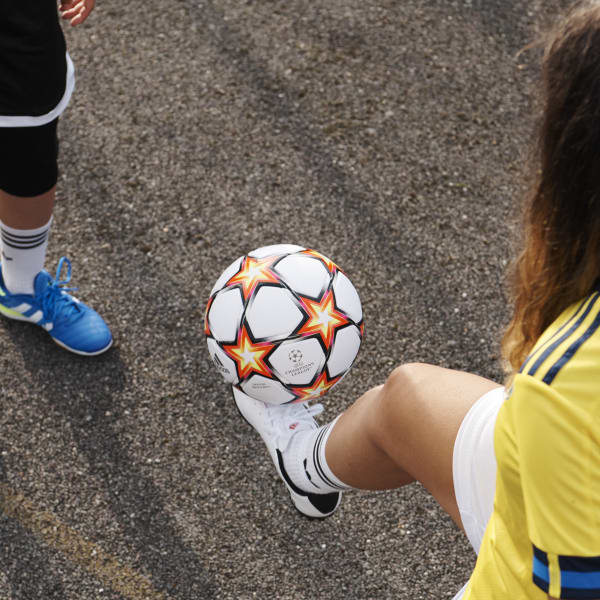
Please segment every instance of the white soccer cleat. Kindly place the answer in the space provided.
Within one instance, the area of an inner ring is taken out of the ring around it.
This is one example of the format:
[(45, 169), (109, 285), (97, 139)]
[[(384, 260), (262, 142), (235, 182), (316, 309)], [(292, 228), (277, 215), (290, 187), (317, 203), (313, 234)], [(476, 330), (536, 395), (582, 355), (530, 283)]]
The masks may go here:
[(232, 386), (234, 400), (239, 411), (244, 418), (259, 434), (263, 440), (280, 477), (288, 489), (293, 503), (297, 510), (304, 515), (311, 518), (324, 518), (330, 516), (338, 507), (341, 501), (341, 492), (318, 494), (306, 492), (293, 483), (286, 471), (283, 460), (283, 454), (292, 436), (300, 430), (317, 429), (318, 425), (312, 416), (323, 412), (322, 404), (318, 404), (310, 406), (306, 403), (277, 405), (271, 405), (252, 398), (237, 388)]

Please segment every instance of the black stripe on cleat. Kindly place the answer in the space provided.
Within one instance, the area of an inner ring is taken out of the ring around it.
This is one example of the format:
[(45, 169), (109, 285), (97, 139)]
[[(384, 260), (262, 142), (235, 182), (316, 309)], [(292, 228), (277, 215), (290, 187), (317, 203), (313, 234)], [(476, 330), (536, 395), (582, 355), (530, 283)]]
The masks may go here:
[(325, 514), (331, 513), (336, 507), (339, 501), (340, 492), (333, 492), (332, 493), (322, 494), (308, 494), (308, 499), (315, 508)]

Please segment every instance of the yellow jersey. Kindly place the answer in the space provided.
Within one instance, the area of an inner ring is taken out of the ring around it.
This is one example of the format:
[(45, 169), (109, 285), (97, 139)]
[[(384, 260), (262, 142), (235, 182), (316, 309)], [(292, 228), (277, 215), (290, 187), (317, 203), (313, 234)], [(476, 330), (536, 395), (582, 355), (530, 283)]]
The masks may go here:
[(548, 594), (554, 598), (600, 599), (600, 290), (585, 299), (569, 307), (543, 334), (514, 379), (512, 389), (498, 414), (494, 436), (494, 446), (498, 466), (493, 514), (488, 524), (474, 571), (463, 600), (546, 600)]

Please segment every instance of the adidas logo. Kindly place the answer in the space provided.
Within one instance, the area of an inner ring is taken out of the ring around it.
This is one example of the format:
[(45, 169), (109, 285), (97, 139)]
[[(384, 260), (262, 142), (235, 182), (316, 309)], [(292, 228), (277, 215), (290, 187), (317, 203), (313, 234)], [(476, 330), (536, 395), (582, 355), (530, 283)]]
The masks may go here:
[(289, 428), (291, 430), (295, 430), (299, 423), (297, 422), (295, 422), (291, 424), (290, 423)]

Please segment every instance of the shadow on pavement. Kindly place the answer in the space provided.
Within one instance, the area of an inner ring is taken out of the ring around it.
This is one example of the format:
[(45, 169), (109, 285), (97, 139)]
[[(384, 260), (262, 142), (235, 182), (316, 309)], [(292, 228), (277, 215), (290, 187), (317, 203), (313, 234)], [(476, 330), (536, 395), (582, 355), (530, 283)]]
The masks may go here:
[[(107, 353), (92, 360), (56, 349), (37, 339), (36, 333), (46, 337), (44, 332), (10, 323), (6, 331), (22, 355), (25, 368), (30, 374), (32, 384), (69, 423), (79, 452), (89, 461), (91, 475), (103, 481), (112, 514), (119, 524), (143, 571), (147, 573), (155, 587), (167, 593), (170, 598), (199, 598), (208, 599), (215, 596), (215, 586), (197, 554), (182, 541), (154, 483), (140, 473), (136, 459), (128, 450), (125, 443), (114, 430), (116, 399), (126, 386), (127, 371), (117, 348), (111, 348)], [(18, 565), (32, 564), (30, 558), (22, 554), (32, 545), (24, 540), (28, 534), (12, 524), (4, 524), (0, 520), (0, 538), (3, 542), (1, 552), (7, 555), (14, 572), (8, 574), (15, 585), (36, 585), (28, 580), (32, 573), (19, 572)], [(20, 594), (16, 598), (57, 598), (62, 596), (45, 589), (44, 593)], [(58, 590), (54, 576), (49, 572), (38, 579)], [(42, 560), (39, 569), (45, 569)]]

